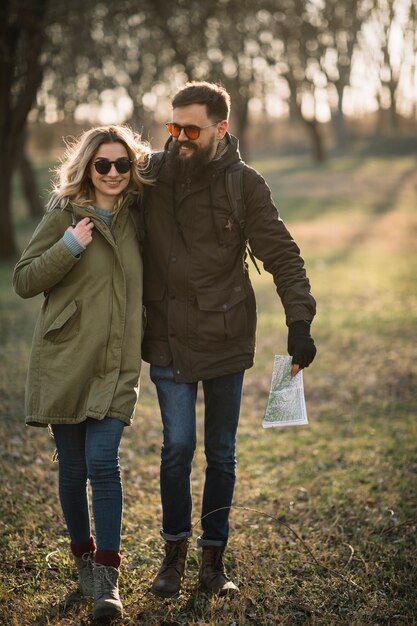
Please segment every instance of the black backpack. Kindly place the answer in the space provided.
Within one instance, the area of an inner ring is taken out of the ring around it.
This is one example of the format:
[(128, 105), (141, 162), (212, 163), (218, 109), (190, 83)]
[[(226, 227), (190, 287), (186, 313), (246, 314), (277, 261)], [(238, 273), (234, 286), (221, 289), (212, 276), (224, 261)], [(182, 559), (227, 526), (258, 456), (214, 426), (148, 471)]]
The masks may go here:
[(254, 255), (249, 244), (245, 233), (246, 219), (246, 208), (244, 199), (243, 178), (243, 172), (245, 165), (244, 161), (240, 161), (227, 169), (225, 175), (225, 183), (226, 191), (231, 209), (231, 213), (234, 220), (240, 227), (241, 238), (248, 254), (259, 274), (261, 274)]

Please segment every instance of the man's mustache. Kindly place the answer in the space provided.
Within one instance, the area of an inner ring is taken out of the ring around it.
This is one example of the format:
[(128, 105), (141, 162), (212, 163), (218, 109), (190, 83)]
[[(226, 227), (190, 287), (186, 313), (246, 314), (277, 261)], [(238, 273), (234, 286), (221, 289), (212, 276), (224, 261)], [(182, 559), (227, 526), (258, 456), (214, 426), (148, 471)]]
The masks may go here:
[(182, 147), (187, 147), (193, 149), (197, 148), (196, 147), (195, 144), (189, 141), (181, 141), (183, 142), (178, 142), (178, 150)]

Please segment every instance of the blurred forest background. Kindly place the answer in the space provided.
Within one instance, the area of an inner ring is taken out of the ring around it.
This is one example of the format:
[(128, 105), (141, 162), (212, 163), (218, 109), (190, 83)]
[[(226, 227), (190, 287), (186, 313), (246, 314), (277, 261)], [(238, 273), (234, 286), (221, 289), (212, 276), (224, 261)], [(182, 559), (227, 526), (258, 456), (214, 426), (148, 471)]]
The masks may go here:
[(416, 149), (417, 112), (417, 0), (223, 0), (202, 2), (198, 0), (121, 0), (104, 2), (99, 0), (5, 0), (1, 2), (0, 17), (0, 256), (5, 259), (17, 256), (11, 198), (13, 174), (20, 175), (29, 212), (33, 215), (41, 215), (46, 181), (39, 181), (32, 165), (37, 158), (52, 162), (63, 150), (62, 136), (74, 135), (94, 123), (128, 122), (160, 149), (166, 136), (163, 123), (169, 119), (171, 95), (189, 79), (203, 79), (222, 82), (231, 93), (233, 106), (231, 131), (239, 138), (243, 157), (248, 160), (266, 152), (274, 154), (309, 151), (316, 162), (331, 158), (335, 150), (347, 150), (357, 140), (386, 136), (406, 138), (409, 151)]

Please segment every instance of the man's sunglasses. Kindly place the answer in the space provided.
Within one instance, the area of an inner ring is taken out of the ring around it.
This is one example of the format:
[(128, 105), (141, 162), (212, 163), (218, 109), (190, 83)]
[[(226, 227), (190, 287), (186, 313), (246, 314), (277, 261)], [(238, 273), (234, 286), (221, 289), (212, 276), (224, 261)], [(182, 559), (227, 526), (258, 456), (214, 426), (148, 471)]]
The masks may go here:
[(191, 140), (196, 140), (199, 138), (201, 130), (214, 126), (220, 122), (218, 121), (214, 123), (203, 127), (201, 127), (194, 125), (188, 125), (182, 126), (173, 122), (166, 123), (167, 130), (173, 138), (178, 138), (183, 130), (187, 138)]
[(131, 165), (131, 161), (126, 157), (122, 157), (115, 160), (116, 161), (111, 161), (105, 158), (99, 159), (93, 162), (96, 172), (99, 174), (104, 175), (109, 173), (113, 164), (119, 174), (123, 174), (129, 172)]

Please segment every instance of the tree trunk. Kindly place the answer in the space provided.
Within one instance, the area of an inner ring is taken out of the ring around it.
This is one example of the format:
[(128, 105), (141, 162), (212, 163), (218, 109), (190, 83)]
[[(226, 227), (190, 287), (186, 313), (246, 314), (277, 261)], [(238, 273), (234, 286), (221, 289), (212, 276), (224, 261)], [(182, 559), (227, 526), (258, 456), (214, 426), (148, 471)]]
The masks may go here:
[(0, 3), (0, 36), (2, 43), (2, 52), (0, 56), (0, 218), (0, 258), (5, 259), (16, 257), (17, 250), (14, 238), (10, 203), (12, 174), (17, 163), (17, 146), (29, 112), (42, 79), (43, 67), (41, 58), (42, 48), (46, 36), (45, 25), (45, 16), (49, 0), (38, 0), (32, 4), (4, 2)]
[(313, 159), (317, 162), (323, 162), (325, 159), (322, 137), (319, 128), (319, 124), (316, 119), (309, 120), (302, 118), (307, 130), (310, 137)]
[(337, 143), (338, 147), (345, 147), (348, 143), (348, 135), (347, 131), (345, 118), (344, 114), (336, 110), (337, 111), (332, 111), (331, 118), (333, 128)]
[(296, 94), (294, 90), (290, 90), (289, 99), (288, 98), (289, 116), (288, 120), (290, 126), (294, 126), (299, 123), (300, 115), (299, 106), (297, 100)]
[(291, 73), (288, 72), (282, 76), (286, 79), (290, 92), (290, 100), (294, 113), (296, 112), (298, 118), (303, 124), (307, 130), (310, 138), (313, 159), (317, 162), (323, 162), (325, 159), (325, 155), (322, 138), (319, 127), (319, 124), (316, 118), (310, 120), (304, 117), (301, 105), (298, 99), (297, 94), (298, 85), (297, 81)]
[(333, 128), (337, 143), (339, 147), (344, 147), (348, 144), (349, 138), (346, 125), (346, 121), (345, 116), (343, 110), (343, 105), (344, 85), (340, 84), (335, 84), (338, 100), (336, 109), (331, 111), (331, 119)]
[(35, 173), (25, 151), (27, 133), (25, 128), (22, 132), (18, 143), (17, 168), (20, 174), (24, 194), (31, 217), (40, 217), (43, 213), (43, 206), (39, 195), (39, 191), (36, 178)]
[(397, 112), (397, 93), (398, 81), (391, 80), (388, 86), (390, 94), (390, 98), (389, 117), (391, 129), (394, 131), (398, 131), (399, 122), (399, 118)]
[(5, 260), (15, 259), (17, 256), (17, 249), (15, 241), (11, 209), (11, 183), (13, 167), (12, 162), (9, 158), (6, 150), (0, 150), (0, 170), (2, 174), (0, 177), (0, 259)]

